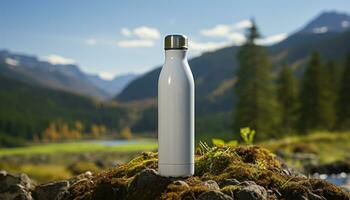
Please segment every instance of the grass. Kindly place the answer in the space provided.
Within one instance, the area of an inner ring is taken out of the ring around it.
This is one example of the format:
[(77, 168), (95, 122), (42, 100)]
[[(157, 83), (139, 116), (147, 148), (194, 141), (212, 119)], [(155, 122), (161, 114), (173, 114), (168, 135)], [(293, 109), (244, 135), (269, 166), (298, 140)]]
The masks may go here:
[(58, 143), (50, 143), (30, 146), (26, 147), (10, 148), (6, 148), (0, 149), (0, 156), (5, 155), (20, 155), (43, 154), (67, 153), (99, 152), (97, 151), (108, 152), (120, 152), (143, 151), (148, 151), (153, 150), (157, 148), (157, 140), (141, 140), (134, 143), (128, 144), (123, 144), (114, 146), (110, 146), (98, 143), (86, 142), (80, 142)]
[(5, 169), (10, 172), (13, 173), (23, 173), (28, 174), (31, 178), (40, 183), (47, 182), (54, 180), (59, 180), (68, 179), (72, 177), (73, 175), (64, 165), (50, 164), (30, 164), (26, 163), (26, 164), (17, 165), (2, 163), (0, 167), (1, 169)]
[(321, 163), (327, 163), (339, 160), (344, 160), (349, 158), (350, 154), (350, 132), (314, 132), (307, 135), (299, 136), (301, 135), (290, 136), (282, 139), (263, 142), (258, 144), (260, 145), (271, 150), (271, 151), (276, 152), (277, 150), (281, 150), (287, 153), (299, 152), (306, 153), (312, 153), (317, 155)]

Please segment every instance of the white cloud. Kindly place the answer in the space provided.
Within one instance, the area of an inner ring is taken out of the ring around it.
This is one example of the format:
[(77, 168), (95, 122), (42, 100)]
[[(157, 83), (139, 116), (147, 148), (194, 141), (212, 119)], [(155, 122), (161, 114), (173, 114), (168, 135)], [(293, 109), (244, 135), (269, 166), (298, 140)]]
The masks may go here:
[(106, 80), (113, 80), (115, 76), (116, 75), (110, 72), (101, 71), (103, 72), (99, 72), (98, 75), (101, 79)]
[(136, 48), (145, 47), (149, 48), (154, 46), (156, 41), (159, 40), (160, 36), (160, 32), (155, 28), (144, 26), (139, 26), (141, 27), (137, 27), (131, 31), (127, 28), (122, 28), (120, 32), (123, 36), (128, 37), (133, 37), (133, 39), (130, 39), (117, 41), (117, 45), (120, 47), (127, 48)]
[(326, 33), (328, 30), (329, 29), (325, 26), (321, 26), (323, 27), (318, 27), (313, 29), (313, 33), (318, 34)]
[(244, 43), (246, 40), (246, 38), (244, 34), (242, 33), (237, 32), (233, 32), (229, 34), (228, 33), (227, 38), (230, 40), (236, 45), (240, 45)]
[(60, 64), (64, 65), (69, 64), (73, 64), (76, 62), (73, 59), (65, 58), (61, 56), (53, 54), (50, 55), (45, 57), (42, 59), (52, 64)]
[(120, 33), (124, 36), (129, 37), (133, 34), (132, 33), (129, 29), (125, 28), (122, 28), (120, 31)]
[(138, 27), (133, 30), (134, 35), (135, 35), (139, 38), (152, 40), (156, 40), (160, 38), (160, 32), (155, 28), (153, 28), (145, 26), (140, 26), (142, 27)]
[(271, 45), (279, 42), (282, 41), (288, 37), (288, 34), (286, 33), (280, 33), (282, 34), (278, 34), (270, 36), (263, 38), (258, 39), (256, 42), (257, 44), (262, 45)]
[(97, 40), (93, 38), (90, 38), (86, 40), (86, 44), (91, 45), (92, 45), (92, 46), (97, 44)]
[(203, 52), (214, 51), (218, 49), (219, 49), (230, 46), (230, 43), (226, 42), (199, 42), (191, 41), (190, 39), (189, 43), (189, 47), (190, 51), (196, 54), (199, 54)]
[(252, 24), (250, 20), (243, 20), (239, 22), (234, 24), (219, 24), (212, 28), (200, 30), (200, 34), (201, 34), (208, 37), (220, 38), (224, 38), (229, 40), (235, 44), (240, 45), (246, 41), (245, 37), (241, 30), (251, 27)]
[(349, 27), (350, 26), (350, 22), (348, 21), (342, 21), (341, 24), (342, 27), (345, 28)]
[(117, 42), (117, 45), (120, 47), (129, 48), (146, 47), (153, 47), (155, 45), (154, 41), (150, 40), (137, 39), (135, 40), (122, 40)]
[(246, 29), (252, 27), (252, 21), (250, 20), (244, 20), (240, 21), (233, 25), (233, 29)]
[(9, 65), (15, 66), (19, 66), (18, 65), (19, 62), (17, 60), (10, 58), (5, 58), (5, 63)]
[(200, 30), (200, 33), (205, 36), (212, 37), (225, 37), (230, 33), (231, 29), (230, 25), (218, 24), (220, 25), (216, 25), (214, 28), (208, 29), (206, 29)]

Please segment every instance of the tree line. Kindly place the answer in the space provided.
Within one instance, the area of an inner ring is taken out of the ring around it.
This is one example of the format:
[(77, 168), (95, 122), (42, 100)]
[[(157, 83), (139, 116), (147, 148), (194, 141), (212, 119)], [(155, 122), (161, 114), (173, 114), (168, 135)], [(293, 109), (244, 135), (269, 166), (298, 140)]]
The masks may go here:
[(258, 131), (257, 138), (264, 139), (270, 137), (280, 137), (280, 134), (297, 133), (304, 134), (311, 131), (324, 130), (350, 130), (350, 53), (345, 59), (344, 64), (338, 64), (334, 61), (324, 62), (318, 52), (314, 52), (309, 56), (303, 76), (299, 79), (295, 76), (292, 66), (285, 64), (280, 68), (277, 78), (274, 76), (271, 63), (266, 49), (262, 46), (257, 45), (255, 42), (260, 36), (257, 26), (253, 22), (253, 26), (249, 29), (246, 42), (240, 49), (237, 56), (240, 66), (237, 73), (238, 79), (234, 89), (238, 99), (236, 103), (233, 124), (235, 133), (242, 127), (250, 127)]

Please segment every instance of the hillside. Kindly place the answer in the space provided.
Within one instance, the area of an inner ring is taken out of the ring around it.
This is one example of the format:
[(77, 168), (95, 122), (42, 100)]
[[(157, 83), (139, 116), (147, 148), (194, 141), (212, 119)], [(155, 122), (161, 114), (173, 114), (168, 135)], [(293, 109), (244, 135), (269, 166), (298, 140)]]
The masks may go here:
[[(348, 15), (341, 14), (333, 12), (326, 12), (318, 16), (300, 30), (291, 35), (285, 40), (272, 46), (266, 47), (270, 53), (274, 67), (277, 71), (281, 64), (286, 63), (297, 69), (296, 74), (302, 74), (305, 61), (311, 52), (318, 51), (325, 60), (342, 60), (346, 53), (350, 52), (350, 36), (349, 27), (342, 28), (330, 26), (330, 24), (340, 24), (350, 19)], [(194, 76), (196, 88), (196, 113), (201, 114), (231, 110), (235, 99), (232, 91), (235, 83), (235, 72), (238, 66), (236, 58), (236, 54), (239, 47), (234, 46), (215, 51), (215, 52), (206, 53), (198, 57), (189, 60), (189, 64)], [(157, 84), (158, 78), (161, 68), (158, 67), (131, 82), (115, 99), (123, 102), (138, 101), (142, 101), (146, 99), (155, 99), (157, 95)], [(307, 31), (319, 26), (323, 26), (328, 27), (326, 32), (318, 33)]]
[[(40, 136), (49, 123), (56, 120), (62, 120), (70, 124), (72, 124), (79, 120), (84, 126), (88, 130), (92, 124), (98, 124), (105, 125), (108, 129), (116, 130), (120, 128), (122, 124), (122, 119), (128, 119), (127, 112), (121, 108), (96, 101), (84, 96), (62, 91), (49, 89), (33, 84), (28, 84), (0, 75), (0, 133), (14, 137), (18, 136), (23, 138), (32, 139), (34, 135)], [(16, 76), (23, 80), (27, 78), (23, 76)], [(0, 68), (5, 66), (0, 64)]]
[(116, 95), (123, 89), (133, 80), (138, 76), (137, 74), (129, 73), (128, 74), (124, 74), (117, 76), (110, 80), (105, 80), (100, 77), (97, 75), (95, 75), (91, 74), (87, 75), (88, 79), (96, 86), (100, 88), (109, 93), (109, 95), (115, 96)]
[(77, 65), (71, 64), (54, 64), (44, 61), (39, 60), (37, 57), (14, 53), (4, 50), (0, 51), (0, 52), (0, 62), (5, 63), (7, 65), (2, 65), (0, 70), (0, 74), (4, 76), (11, 76), (12, 79), (18, 80), (25, 81), (30, 84), (34, 83), (48, 88), (55, 89), (72, 92), (83, 95), (103, 99), (110, 97), (105, 91), (99, 88), (92, 83), (85, 74), (81, 71)]

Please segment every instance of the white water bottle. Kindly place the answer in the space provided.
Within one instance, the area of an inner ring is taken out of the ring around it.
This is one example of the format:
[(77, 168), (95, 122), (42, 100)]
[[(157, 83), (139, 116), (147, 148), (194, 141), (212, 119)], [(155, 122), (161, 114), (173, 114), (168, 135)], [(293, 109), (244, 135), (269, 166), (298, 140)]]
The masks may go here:
[(189, 176), (194, 174), (194, 88), (194, 81), (187, 59), (188, 40), (186, 36), (180, 35), (169, 35), (165, 37), (165, 62), (160, 74), (158, 82), (158, 168), (160, 175), (170, 177), (176, 177)]

